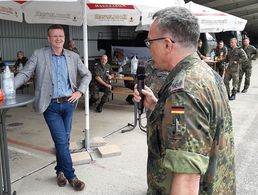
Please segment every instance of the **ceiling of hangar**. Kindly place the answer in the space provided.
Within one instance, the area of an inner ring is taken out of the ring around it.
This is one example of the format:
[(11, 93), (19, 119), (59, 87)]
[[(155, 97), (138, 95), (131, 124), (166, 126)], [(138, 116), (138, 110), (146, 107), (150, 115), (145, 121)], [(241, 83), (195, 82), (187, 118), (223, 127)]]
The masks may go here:
[[(242, 18), (248, 20), (245, 30), (248, 34), (256, 35), (255, 34), (258, 30), (258, 0), (192, 0), (192, 2), (215, 9), (234, 15)], [(186, 4), (190, 0), (185, 0)]]

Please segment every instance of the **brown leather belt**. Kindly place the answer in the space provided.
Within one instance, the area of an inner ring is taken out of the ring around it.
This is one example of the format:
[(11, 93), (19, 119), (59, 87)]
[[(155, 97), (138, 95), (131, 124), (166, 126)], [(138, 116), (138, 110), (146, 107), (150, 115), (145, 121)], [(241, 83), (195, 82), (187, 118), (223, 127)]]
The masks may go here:
[(55, 98), (51, 99), (51, 102), (54, 103), (59, 103), (60, 104), (68, 101), (68, 99), (72, 96), (67, 96), (69, 97), (63, 97)]

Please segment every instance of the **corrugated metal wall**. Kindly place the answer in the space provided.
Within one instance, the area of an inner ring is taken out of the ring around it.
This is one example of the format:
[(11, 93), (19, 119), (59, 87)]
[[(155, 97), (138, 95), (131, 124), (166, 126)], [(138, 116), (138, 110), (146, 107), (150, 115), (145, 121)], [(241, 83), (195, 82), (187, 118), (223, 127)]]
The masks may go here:
[[(47, 29), (50, 24), (31, 24), (14, 22), (10, 21), (0, 20), (0, 56), (4, 61), (15, 60), (17, 51), (21, 50), (25, 52), (25, 56), (29, 58), (35, 49), (41, 48), (48, 45), (47, 36)], [(99, 56), (105, 52), (103, 51), (98, 51), (97, 46), (97, 42), (99, 34), (110, 35), (105, 39), (114, 39), (114, 31), (111, 26), (97, 26), (95, 27), (88, 27), (88, 54), (89, 58), (93, 58)], [(80, 52), (81, 56), (83, 56), (83, 30), (82, 26), (79, 27), (75, 26), (69, 26), (69, 38), (75, 40), (76, 46)], [(132, 34), (132, 28), (127, 28), (127, 34), (130, 35)]]
[(21, 50), (25, 52), (25, 56), (30, 57), (33, 51), (38, 48), (44, 47), (44, 46), (48, 45), (47, 38), (47, 29), (49, 25), (45, 24), (31, 24), (14, 22), (10, 21), (0, 20), (0, 48), (3, 61), (4, 60), (15, 60), (16, 58), (16, 52), (20, 50)]
[[(97, 27), (88, 27), (88, 54), (89, 58), (99, 56), (105, 52), (103, 51), (98, 51), (97, 49), (97, 45), (98, 33), (101, 32), (105, 32), (111, 34), (112, 30), (110, 26), (103, 26), (99, 27), (95, 26)], [(69, 26), (69, 31), (70, 39), (72, 39), (75, 41), (77, 49), (80, 51), (81, 56), (83, 56), (83, 28), (81, 27), (73, 26)], [(111, 36), (110, 39), (112, 38)]]

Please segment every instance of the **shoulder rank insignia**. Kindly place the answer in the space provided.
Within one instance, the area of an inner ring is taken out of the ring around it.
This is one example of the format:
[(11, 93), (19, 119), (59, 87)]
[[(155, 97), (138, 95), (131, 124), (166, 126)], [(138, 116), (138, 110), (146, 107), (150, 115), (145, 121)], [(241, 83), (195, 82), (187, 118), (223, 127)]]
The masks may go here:
[(186, 75), (184, 71), (183, 71), (179, 73), (175, 78), (172, 83), (170, 87), (170, 91), (172, 92), (182, 89), (184, 89), (184, 83)]

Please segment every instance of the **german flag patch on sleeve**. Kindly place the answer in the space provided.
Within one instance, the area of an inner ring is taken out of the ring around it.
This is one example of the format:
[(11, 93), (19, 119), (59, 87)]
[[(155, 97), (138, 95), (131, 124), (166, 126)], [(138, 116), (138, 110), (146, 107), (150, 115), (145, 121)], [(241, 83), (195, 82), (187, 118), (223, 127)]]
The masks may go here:
[(184, 107), (182, 106), (172, 106), (171, 109), (171, 114), (184, 114)]

